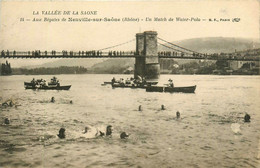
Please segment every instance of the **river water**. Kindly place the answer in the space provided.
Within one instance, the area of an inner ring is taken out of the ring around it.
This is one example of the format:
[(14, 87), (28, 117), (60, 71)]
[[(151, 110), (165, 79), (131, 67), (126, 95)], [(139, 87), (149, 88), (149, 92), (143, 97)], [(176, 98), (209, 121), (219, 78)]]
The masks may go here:
[[(212, 167), (259, 167), (260, 152), (260, 106), (259, 102), (260, 90), (260, 76), (220, 76), (198, 75), (161, 75), (160, 83), (166, 83), (169, 78), (173, 79), (175, 86), (181, 86), (198, 85), (195, 94), (173, 93), (148, 93), (142, 89), (117, 88), (113, 89), (109, 86), (100, 86), (105, 81), (110, 81), (113, 76), (126, 78), (131, 75), (57, 75), (62, 85), (72, 84), (70, 91), (44, 91), (24, 90), (23, 81), (30, 81), (34, 78), (41, 78), (49, 80), (52, 76), (5, 76), (0, 78), (1, 103), (11, 97), (18, 106), (14, 107), (1, 108), (0, 115), (0, 167), (107, 167), (146, 167), (150, 168), (165, 167), (199, 167), (203, 168)], [(104, 131), (107, 125), (113, 125), (113, 133), (112, 137), (95, 138), (82, 133), (86, 125), (91, 126), (92, 130), (99, 130)], [(60, 139), (56, 136), (61, 127), (66, 128), (66, 139)], [(251, 115), (251, 123), (244, 123), (243, 118), (246, 112)], [(128, 139), (122, 140), (118, 136), (124, 131), (131, 135)], [(11, 120), (9, 125), (2, 124), (6, 116)], [(180, 111), (181, 119), (176, 119), (176, 111)], [(51, 97), (55, 97), (55, 103), (50, 103)], [(167, 110), (160, 110), (162, 103)], [(138, 111), (138, 105), (142, 105), (142, 111)], [(71, 99), (74, 104), (69, 104)]]

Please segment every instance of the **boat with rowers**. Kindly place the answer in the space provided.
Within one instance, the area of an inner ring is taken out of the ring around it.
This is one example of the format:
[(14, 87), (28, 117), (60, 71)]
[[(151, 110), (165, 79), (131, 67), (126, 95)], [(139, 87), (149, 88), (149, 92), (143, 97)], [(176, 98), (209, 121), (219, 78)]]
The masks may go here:
[(147, 92), (160, 92), (179, 93), (195, 93), (196, 87), (196, 85), (190, 86), (179, 87), (175, 87), (171, 79), (168, 80), (169, 84), (166, 84), (166, 86), (162, 86), (152, 85), (144, 80), (136, 80), (132, 78), (131, 77), (129, 81), (128, 78), (125, 82), (123, 78), (120, 78), (120, 80), (116, 80), (114, 77), (111, 81), (111, 86), (114, 88), (130, 88), (134, 89), (135, 88), (139, 88), (146, 89)]
[(71, 86), (72, 85), (67, 85), (61, 86), (58, 79), (55, 77), (54, 77), (50, 80), (52, 81), (47, 83), (49, 84), (47, 85), (45, 80), (41, 79), (34, 80), (36, 79), (32, 78), (34, 79), (30, 82), (24, 82), (25, 89), (31, 89), (48, 90), (69, 90)]

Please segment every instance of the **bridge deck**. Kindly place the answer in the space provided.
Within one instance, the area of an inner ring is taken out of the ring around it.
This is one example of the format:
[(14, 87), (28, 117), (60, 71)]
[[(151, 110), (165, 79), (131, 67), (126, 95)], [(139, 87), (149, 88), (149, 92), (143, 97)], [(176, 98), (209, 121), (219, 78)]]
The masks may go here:
[[(1, 55), (0, 58), (15, 58), (19, 59), (21, 58), (30, 59), (34, 59), (43, 58), (41, 59), (50, 58), (133, 58), (142, 57), (144, 56), (136, 55), (115, 55), (117, 56), (111, 55), (113, 56), (109, 55), (40, 55), (36, 56), (28, 55)], [(255, 58), (239, 58), (221, 57), (202, 56), (164, 56), (160, 55), (159, 58), (177, 59), (181, 59), (206, 60), (224, 60), (243, 61), (258, 61), (260, 60), (259, 57)], [(156, 57), (158, 56), (153, 56)]]

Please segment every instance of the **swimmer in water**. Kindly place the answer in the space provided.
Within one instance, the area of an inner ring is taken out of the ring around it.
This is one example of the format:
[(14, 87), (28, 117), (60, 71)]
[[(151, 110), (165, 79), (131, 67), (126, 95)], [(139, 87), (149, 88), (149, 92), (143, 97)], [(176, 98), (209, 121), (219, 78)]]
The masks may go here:
[(87, 126), (86, 125), (85, 130), (83, 134), (85, 134), (89, 132), (90, 128)]
[[(103, 132), (98, 130), (97, 131), (95, 135), (95, 136), (99, 136), (102, 137), (106, 135), (107, 136), (112, 136), (112, 130), (113, 132), (112, 127), (113, 126), (109, 125), (106, 127), (106, 133)], [(87, 133), (89, 131), (88, 127), (87, 129)], [(86, 133), (86, 129), (85, 127), (85, 131)]]
[(52, 104), (53, 103), (55, 102), (55, 98), (53, 96), (51, 99)]
[(179, 119), (180, 117), (180, 112), (178, 110), (176, 113), (176, 118)]
[(3, 107), (13, 107), (15, 105), (13, 101), (13, 100), (10, 99), (8, 100), (3, 103), (2, 104)]
[(9, 106), (7, 102), (3, 102), (5, 103), (2, 103), (3, 108), (4, 107), (8, 107)]
[(122, 139), (125, 139), (130, 136), (127, 134), (125, 133), (127, 132), (122, 132), (120, 135), (121, 140)]
[(163, 105), (161, 105), (161, 110), (165, 110), (165, 106)]
[(250, 122), (250, 118), (251, 118), (249, 114), (246, 113), (244, 117), (244, 122)]
[(100, 131), (99, 132), (99, 136), (103, 137), (103, 136), (106, 134)]
[(89, 138), (93, 138), (98, 136), (99, 134), (99, 132), (96, 128), (96, 131), (92, 131), (94, 130), (89, 126), (86, 126), (84, 131), (83, 134), (85, 134), (84, 137)]
[(139, 111), (142, 111), (142, 107), (143, 106), (139, 105)]
[(108, 125), (106, 129), (106, 136), (111, 136), (112, 134), (112, 126), (110, 125)]
[(5, 118), (4, 123), (4, 124), (9, 125), (10, 124), (10, 120), (7, 118)]
[(65, 128), (61, 128), (59, 131), (59, 134), (57, 135), (60, 139), (64, 139), (65, 137)]

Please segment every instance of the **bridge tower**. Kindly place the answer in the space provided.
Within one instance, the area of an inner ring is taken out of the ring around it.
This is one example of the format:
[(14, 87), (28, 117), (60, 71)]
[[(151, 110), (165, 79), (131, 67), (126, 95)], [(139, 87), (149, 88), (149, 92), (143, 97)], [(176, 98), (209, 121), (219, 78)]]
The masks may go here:
[(150, 83), (158, 83), (158, 81), (160, 74), (160, 69), (158, 52), (157, 39), (157, 32), (153, 31), (145, 31), (144, 33), (140, 33), (136, 34), (136, 50), (135, 69), (135, 73), (134, 75), (136, 79), (137, 77), (138, 76), (145, 77), (146, 81)]
[(145, 75), (145, 57), (143, 53), (144, 53), (144, 34), (142, 33), (137, 33), (136, 36), (136, 52), (135, 63), (134, 78), (137, 79), (138, 77), (139, 76), (143, 78)]

